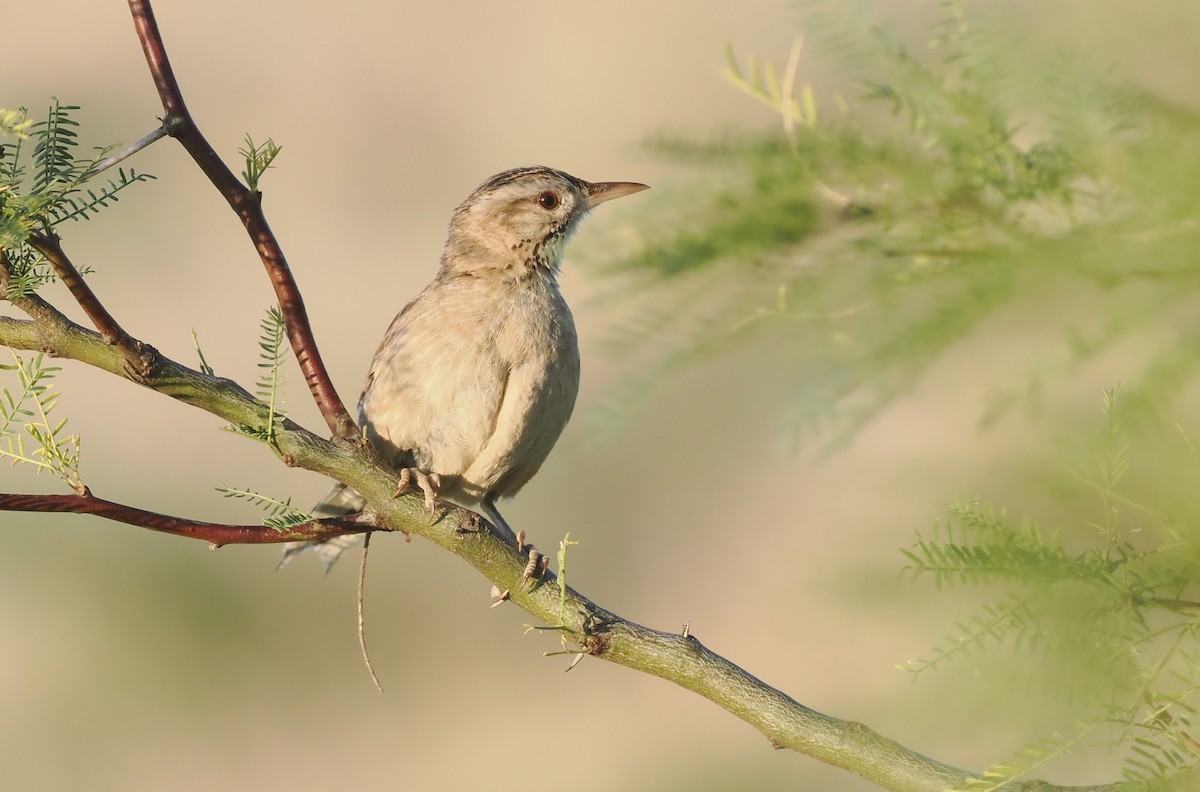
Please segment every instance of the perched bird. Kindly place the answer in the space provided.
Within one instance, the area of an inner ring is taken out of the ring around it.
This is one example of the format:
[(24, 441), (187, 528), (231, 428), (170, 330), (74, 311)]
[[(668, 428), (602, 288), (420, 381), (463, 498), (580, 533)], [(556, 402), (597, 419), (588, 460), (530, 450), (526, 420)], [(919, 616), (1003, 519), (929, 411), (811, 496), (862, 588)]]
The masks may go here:
[[(414, 483), (421, 488), (432, 515), (436, 497), (481, 513), (501, 530), (513, 533), (496, 508), (496, 499), (515, 495), (540, 468), (571, 416), (579, 387), (580, 361), (574, 321), (555, 281), (564, 245), (588, 211), (602, 202), (648, 189), (646, 185), (629, 182), (590, 183), (555, 169), (533, 166), (504, 171), (482, 183), (453, 213), (439, 271), (433, 281), (395, 317), (375, 354), (359, 403), (359, 421), (373, 447), (399, 470), (399, 491)], [(359, 493), (339, 483), (314, 510), (315, 515), (338, 515), (360, 510), (365, 504)], [(354, 537), (339, 537), (315, 545), (328, 567)], [(288, 547), (284, 558), (307, 546), (300, 543)]]

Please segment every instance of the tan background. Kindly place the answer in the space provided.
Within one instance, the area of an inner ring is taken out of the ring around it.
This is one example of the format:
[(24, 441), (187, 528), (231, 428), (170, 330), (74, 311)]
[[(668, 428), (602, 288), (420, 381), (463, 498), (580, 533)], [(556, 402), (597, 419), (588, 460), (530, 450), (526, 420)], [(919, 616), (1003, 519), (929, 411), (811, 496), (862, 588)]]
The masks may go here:
[[(707, 702), (659, 681), (591, 660), (564, 676), (564, 660), (540, 658), (553, 640), (523, 633), (524, 615), (514, 607), (488, 610), (487, 585), (473, 571), (425, 543), (378, 539), (368, 582), (369, 640), (387, 694), (375, 693), (357, 655), (352, 564), (326, 577), (310, 562), (273, 574), (274, 548), (229, 548), (212, 554), (203, 545), (85, 518), (5, 515), (0, 520), (0, 782), (4, 790), (277, 789), (522, 789), (551, 784), (574, 790), (867, 789), (867, 783), (803, 757), (771, 751), (761, 736)], [(264, 183), (266, 207), (304, 290), (318, 338), (345, 399), (353, 400), (372, 349), (393, 314), (433, 274), (449, 211), (486, 175), (536, 161), (594, 180), (631, 179), (660, 185), (673, 174), (638, 145), (649, 134), (764, 128), (772, 117), (717, 76), (725, 44), (783, 62), (800, 14), (779, 0), (568, 3), (303, 3), (212, 0), (208, 3), (159, 2), (159, 21), (194, 115), (229, 162), (246, 132), (282, 143), (283, 155)], [(812, 707), (860, 721), (942, 760), (981, 768), (1029, 738), (1020, 718), (982, 717), (957, 698), (965, 682), (951, 674), (914, 687), (895, 665), (927, 651), (947, 627), (955, 602), (896, 581), (898, 551), (957, 494), (987, 494), (992, 467), (1022, 459), (1022, 431), (982, 435), (976, 426), (987, 387), (961, 388), (986, 367), (990, 383), (1023, 361), (959, 348), (843, 453), (821, 465), (784, 453), (773, 416), (760, 415), (744, 385), (754, 359), (708, 365), (666, 388), (609, 443), (593, 444), (587, 415), (627, 371), (601, 351), (605, 313), (588, 300), (598, 285), (568, 259), (563, 281), (580, 323), (586, 370), (578, 414), (544, 471), (505, 512), (545, 549), (572, 531), (572, 582), (607, 607), (654, 627), (674, 629), (687, 620), (701, 640)], [(254, 380), (257, 324), (272, 295), (238, 224), (176, 145), (164, 140), (135, 161), (160, 180), (132, 191), (98, 221), (65, 229), (67, 247), (125, 326), (178, 360), (193, 361), (193, 328), (218, 374)], [(211, 491), (219, 481), (313, 502), (326, 483), (278, 465), (260, 445), (220, 432), (217, 420), (68, 363), (61, 409), (84, 436), (84, 476), (97, 495), (198, 518), (250, 522), (258, 514)], [(35, 118), (51, 94), (83, 106), (87, 143), (131, 141), (150, 129), (160, 111), (123, 3), (41, 1), (4, 4), (5, 57), (0, 106), (29, 105)], [(1140, 4), (1135, 25), (1111, 3), (1012, 4), (1012, 17), (1039, 41), (1080, 46), (1179, 98), (1196, 100), (1194, 78), (1170, 54), (1190, 51), (1200, 29), (1194, 4)], [(637, 197), (598, 212), (574, 243), (580, 258), (601, 258), (588, 244), (618, 237), (638, 211)], [(288, 401), (292, 416), (315, 429), (321, 424), (293, 366)], [(1116, 766), (1104, 758), (1057, 771), (1064, 782), (1109, 780)], [(888, 2), (881, 14), (916, 31), (935, 5)], [(59, 490), (17, 470), (3, 472), (2, 491)], [(991, 320), (984, 332), (1020, 337), (1021, 317)], [(1110, 380), (1097, 371), (1078, 391), (1089, 400)], [(804, 77), (823, 81), (827, 71), (806, 53)]]

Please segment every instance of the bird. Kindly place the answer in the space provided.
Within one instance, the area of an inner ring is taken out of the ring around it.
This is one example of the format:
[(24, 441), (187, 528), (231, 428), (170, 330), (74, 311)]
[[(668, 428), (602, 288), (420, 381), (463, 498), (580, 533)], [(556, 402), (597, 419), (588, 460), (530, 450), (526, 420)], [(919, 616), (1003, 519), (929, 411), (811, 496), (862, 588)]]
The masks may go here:
[[(431, 282), (395, 316), (373, 357), (358, 405), (359, 424), (368, 443), (398, 471), (397, 495), (414, 484), (421, 490), (432, 520), (437, 498), (482, 514), (494, 526), (512, 538), (513, 531), (496, 507), (496, 500), (513, 496), (538, 472), (571, 417), (580, 383), (580, 357), (575, 324), (557, 281), (564, 246), (586, 215), (600, 203), (649, 189), (637, 182), (589, 182), (547, 166), (525, 166), (502, 172), (484, 181), (453, 211), (439, 269)], [(356, 491), (339, 482), (311, 512), (318, 516), (338, 516), (362, 510), (366, 502)], [(290, 543), (280, 564), (302, 549), (315, 549), (328, 569), (357, 536), (343, 536), (316, 543)]]

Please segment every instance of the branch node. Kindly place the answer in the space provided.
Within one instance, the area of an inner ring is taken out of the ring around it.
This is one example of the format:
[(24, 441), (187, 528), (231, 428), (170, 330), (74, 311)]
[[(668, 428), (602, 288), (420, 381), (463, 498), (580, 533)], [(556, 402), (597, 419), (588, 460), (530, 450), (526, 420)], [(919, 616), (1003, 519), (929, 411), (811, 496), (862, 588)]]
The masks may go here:
[(455, 529), (454, 533), (460, 537), (471, 535), (478, 535), (482, 533), (482, 528), (480, 527), (481, 517), (470, 511)]
[(167, 134), (174, 138), (178, 138), (186, 129), (192, 125), (190, 118), (181, 113), (172, 113), (162, 117), (162, 125)]
[(595, 657), (600, 657), (608, 652), (610, 645), (609, 640), (606, 635), (598, 633), (588, 633), (584, 639), (583, 644), (587, 653)]
[(141, 385), (147, 385), (154, 377), (161, 361), (161, 356), (156, 348), (139, 340), (128, 337), (124, 339), (104, 340), (108, 344), (118, 346), (124, 354), (124, 370), (130, 380)]

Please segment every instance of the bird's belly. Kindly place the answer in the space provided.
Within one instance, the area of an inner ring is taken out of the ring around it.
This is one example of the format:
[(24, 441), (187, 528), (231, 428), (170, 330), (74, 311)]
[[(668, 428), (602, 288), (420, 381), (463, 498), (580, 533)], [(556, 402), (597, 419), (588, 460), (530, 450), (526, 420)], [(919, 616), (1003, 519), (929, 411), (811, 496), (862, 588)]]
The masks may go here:
[(362, 408), (363, 423), (376, 446), (392, 461), (445, 475), (461, 475), (479, 455), (492, 431), (495, 413), (502, 393), (503, 379), (494, 367), (473, 366), (473, 371), (466, 371), (464, 366), (434, 365), (424, 367), (426, 374), (415, 379), (393, 384), (377, 380), (364, 397)]
[(394, 355), (374, 362), (371, 379), (360, 403), (361, 417), (372, 442), (395, 463), (438, 473), (443, 479), (443, 494), (450, 500), (470, 507), (486, 496), (514, 495), (540, 467), (571, 416), (579, 384), (579, 354), (573, 320), (557, 292), (549, 289), (496, 302), (462, 300), (455, 305), (458, 322), (425, 322), (423, 313), (409, 318), (393, 339)]

